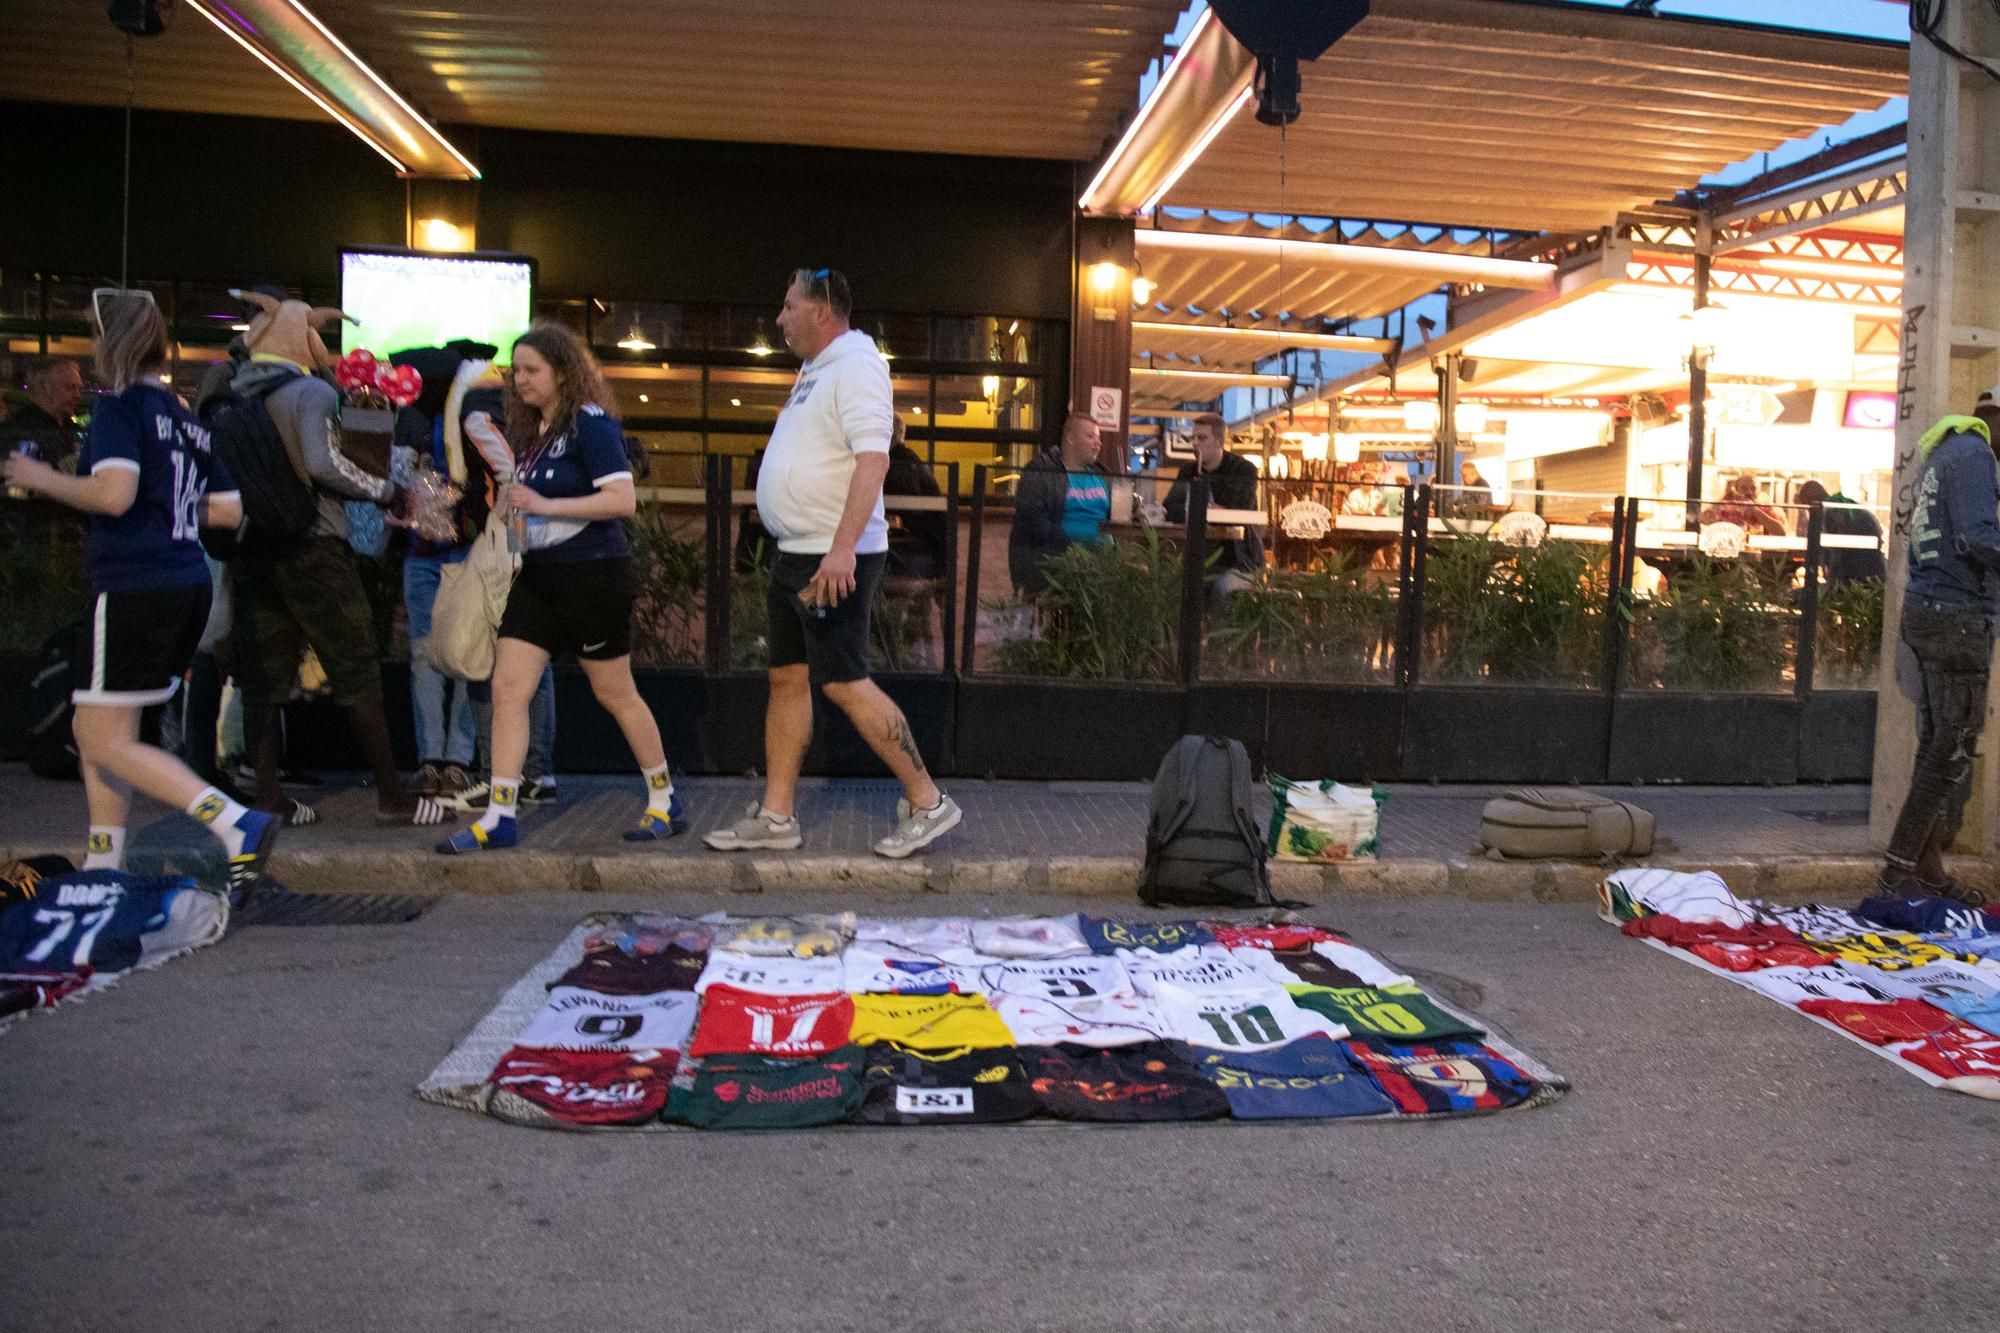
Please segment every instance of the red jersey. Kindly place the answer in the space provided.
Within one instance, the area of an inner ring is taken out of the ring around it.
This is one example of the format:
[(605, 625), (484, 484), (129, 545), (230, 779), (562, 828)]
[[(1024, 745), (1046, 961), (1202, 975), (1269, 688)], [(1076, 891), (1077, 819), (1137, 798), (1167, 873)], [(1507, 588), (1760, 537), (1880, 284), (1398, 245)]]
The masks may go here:
[(1345, 942), (1341, 935), (1318, 927), (1301, 924), (1237, 925), (1214, 921), (1201, 923), (1214, 935), (1216, 943), (1229, 947), (1247, 947), (1278, 951), (1309, 948), (1313, 944), (1321, 942)]
[(1774, 966), (1816, 966), (1826, 961), (1826, 954), (1809, 946), (1793, 931), (1781, 925), (1754, 923), (1734, 927), (1718, 923), (1690, 922), (1662, 914), (1625, 921), (1620, 930), (1630, 936), (1657, 939), (1671, 946), (1687, 950), (1711, 964), (1732, 972), (1746, 972)]
[(852, 998), (843, 992), (784, 996), (748, 991), (717, 983), (706, 991), (689, 1053), (691, 1057), (725, 1054), (807, 1057), (823, 1056), (847, 1044), (855, 1011)]
[(1824, 1018), (1872, 1044), (1890, 1046), (1900, 1057), (1941, 1078), (1979, 1077), (2000, 1078), (2000, 1037), (1980, 1030), (1921, 1000), (1899, 999), (1889, 1004), (1867, 1004), (1835, 1000), (1810, 1000), (1799, 1003), (1801, 1011)]

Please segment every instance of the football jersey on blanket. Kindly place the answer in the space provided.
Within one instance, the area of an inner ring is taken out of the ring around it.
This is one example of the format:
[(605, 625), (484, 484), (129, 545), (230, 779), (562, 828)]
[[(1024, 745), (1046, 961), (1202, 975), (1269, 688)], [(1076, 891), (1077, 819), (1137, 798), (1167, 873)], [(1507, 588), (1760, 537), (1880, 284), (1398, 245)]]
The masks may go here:
[(521, 1124), (569, 1127), (628, 1126), (656, 1120), (665, 1108), (670, 1080), (677, 1068), (678, 1056), (672, 1050), (572, 1051), (515, 1047), (502, 1057), (489, 1079), (494, 1091), (487, 1109), (498, 1118)]
[(1991, 933), (1985, 913), (1978, 908), (1935, 896), (1907, 899), (1886, 897), (1865, 898), (1854, 913), (1874, 928), (1937, 936), (1981, 936)]
[(657, 952), (631, 953), (614, 944), (587, 951), (581, 961), (552, 985), (565, 985), (619, 995), (643, 995), (669, 990), (693, 991), (705, 970), (708, 959), (707, 951), (693, 952), (672, 944)]
[(958, 1052), (1014, 1045), (1010, 1032), (983, 996), (957, 996), (918, 997), (894, 995), (868, 994), (853, 996), (854, 1014), (851, 1040), (859, 1046), (892, 1045), (908, 1049), (935, 1052)]
[(1322, 941), (1311, 946), (1314, 952), (1354, 976), (1359, 985), (1377, 987), (1412, 984), (1414, 980), (1406, 974), (1396, 971), (1367, 951), (1344, 941)]
[(87, 966), (77, 970), (66, 972), (24, 972), (0, 973), (0, 1019), (32, 1009), (51, 1007), (87, 985), (94, 971)]
[(642, 996), (615, 996), (568, 986), (560, 986), (550, 991), (546, 1003), (514, 1039), (517, 1047), (610, 1051), (660, 1050), (679, 1051), (685, 1048), (695, 1022), (698, 998), (687, 991), (671, 991)]
[(1459, 1020), (1436, 1005), (1421, 989), (1411, 986), (1330, 989), (1296, 986), (1288, 988), (1295, 1004), (1323, 1015), (1358, 1035), (1376, 1036), (1394, 1041), (1478, 1039), (1485, 1031)]
[(853, 943), (872, 945), (947, 961), (955, 952), (973, 953), (971, 922), (965, 918), (901, 918), (877, 919), (861, 918), (856, 921)]
[(1831, 938), (1809, 937), (1806, 941), (1837, 960), (1884, 971), (1906, 970), (1949, 959), (1976, 962), (1981, 955), (1964, 947), (1970, 941), (1948, 940), (1934, 944), (1913, 934), (1894, 932), (1872, 932), (1863, 934)]
[(1062, 1001), (1107, 997), (1127, 997), (1136, 993), (1126, 969), (1115, 957), (1084, 956), (1064, 959), (1030, 959), (992, 962), (980, 968), (978, 989), (990, 994), (1022, 994)]
[(1239, 925), (1218, 921), (1201, 922), (1214, 938), (1214, 942), (1230, 948), (1246, 947), (1277, 951), (1309, 949), (1312, 944), (1320, 942), (1346, 942), (1339, 934), (1317, 926), (1287, 923), (1279, 924)]
[(813, 995), (769, 995), (716, 984), (705, 993), (688, 1053), (697, 1059), (719, 1054), (757, 1054), (795, 1058), (821, 1056), (847, 1044), (854, 1017), (854, 1000), (839, 992)]
[(1841, 1000), (1865, 1003), (1885, 1003), (1895, 998), (1882, 987), (1874, 969), (1835, 962), (1829, 962), (1813, 967), (1774, 966), (1744, 974), (1743, 981), (1776, 1001), (1794, 1005), (1813, 1000)]
[(973, 947), (980, 953), (998, 958), (1032, 958), (1065, 956), (1089, 951), (1079, 928), (1077, 915), (1037, 918), (1005, 918), (993, 920), (972, 920), (971, 925)]
[[(848, 992), (917, 995), (971, 994), (982, 991), (980, 966), (949, 962), (884, 943), (858, 940), (846, 947), (841, 959), (845, 988)], [(972, 957), (970, 950), (956, 951), (960, 957)]]
[(853, 912), (838, 915), (772, 916), (716, 922), (713, 948), (750, 956), (812, 958), (838, 955), (853, 937), (856, 923)]
[(1010, 1122), (1030, 1117), (1039, 1109), (1018, 1056), (1009, 1049), (940, 1058), (892, 1047), (872, 1047), (865, 1053), (863, 1078), (864, 1092), (859, 1119), (876, 1124), (973, 1124)]
[(1237, 957), (1235, 953), (1218, 945), (1209, 945), (1160, 956), (1129, 954), (1124, 961), (1125, 969), (1140, 995), (1158, 995), (1163, 987), (1171, 986), (1182, 991), (1217, 994), (1268, 991), (1274, 984), (1264, 968)]
[(1098, 1049), (1161, 1039), (1167, 1035), (1166, 1021), (1147, 997), (1101, 997), (1079, 1000), (1055, 1000), (1023, 994), (1000, 994), (989, 999), (1018, 1046), (1070, 1044)]
[(1771, 923), (1753, 923), (1735, 927), (1712, 923), (1686, 922), (1672, 916), (1654, 915), (1625, 922), (1620, 929), (1629, 936), (1655, 939), (1674, 947), (1684, 949), (1725, 970), (1740, 972), (1775, 966), (1817, 966), (1826, 962), (1828, 956), (1803, 942), (1791, 929)]
[(2000, 1037), (1971, 1026), (1924, 1002), (1900, 999), (1888, 1004), (1862, 1004), (1840, 1001), (1807, 1001), (1798, 1008), (1834, 1023), (1871, 1044), (1888, 1046), (1903, 1059), (1943, 1079), (1975, 1079), (1989, 1086), (1981, 1095), (2000, 1094)]
[(1116, 954), (1122, 951), (1145, 951), (1158, 954), (1215, 942), (1214, 937), (1201, 923), (1191, 920), (1161, 921), (1125, 921), (1082, 914), (1079, 918), (1080, 931), (1087, 945), (1097, 954)]
[(90, 966), (100, 974), (125, 971), (150, 954), (172, 952), (218, 939), (227, 916), (218, 896), (197, 888), (192, 878), (134, 875), (116, 870), (76, 871), (40, 881), (34, 898), (0, 912), (0, 971), (75, 971)]
[(1358, 976), (1318, 953), (1311, 946), (1282, 950), (1264, 950), (1234, 945), (1231, 955), (1258, 969), (1273, 983), (1287, 986), (1295, 984), (1333, 988), (1355, 988), (1364, 984)]
[(586, 952), (614, 949), (636, 956), (655, 954), (676, 949), (693, 954), (705, 954), (713, 943), (714, 925), (708, 922), (650, 913), (634, 913), (618, 917), (593, 931), (585, 939)]
[[(1710, 871), (1684, 872), (1652, 867), (1636, 867), (1615, 871), (1605, 877), (1606, 895), (1615, 903), (1621, 902), (1642, 913), (1666, 914), (1685, 921), (1741, 926), (1754, 919), (1754, 909), (1737, 898), (1719, 876)], [(1631, 914), (1628, 909), (1613, 913), (1622, 917)]]
[(1784, 926), (1803, 937), (1824, 938), (1865, 933), (1875, 928), (1863, 921), (1848, 909), (1824, 904), (1807, 904), (1792, 906), (1777, 906), (1759, 902), (1755, 916), (1758, 921)]
[(1198, 1067), (1224, 1093), (1233, 1116), (1240, 1119), (1325, 1118), (1387, 1114), (1397, 1109), (1375, 1083), (1350, 1060), (1338, 1041), (1315, 1035), (1262, 1052), (1199, 1051)]
[(1153, 999), (1172, 1037), (1193, 1047), (1244, 1051), (1267, 1050), (1308, 1036), (1345, 1037), (1349, 1029), (1323, 1014), (1299, 1007), (1283, 989), (1272, 987), (1249, 993), (1183, 991), (1175, 987), (1163, 985)]
[(1496, 1109), (1517, 1105), (1534, 1093), (1535, 1080), (1496, 1051), (1476, 1042), (1445, 1042), (1425, 1044), (1398, 1044), (1371, 1038), (1353, 1038), (1343, 1048), (1403, 1114)]
[(769, 994), (821, 994), (843, 990), (844, 970), (839, 956), (752, 956), (718, 948), (711, 951), (706, 965), (694, 989), (703, 993), (714, 984)]
[(817, 1060), (776, 1059), (760, 1056), (716, 1056), (684, 1065), (670, 1088), (667, 1115), (673, 1120), (708, 1129), (760, 1129), (801, 1128), (851, 1120), (862, 1099), (861, 1051), (851, 1045)]
[(1060, 1118), (1090, 1121), (1167, 1121), (1217, 1118), (1228, 1115), (1229, 1105), (1223, 1093), (1197, 1069), (1187, 1048), (1172, 1042), (1151, 1042), (1105, 1050), (1063, 1045), (1028, 1047), (1019, 1052), (1040, 1110)]

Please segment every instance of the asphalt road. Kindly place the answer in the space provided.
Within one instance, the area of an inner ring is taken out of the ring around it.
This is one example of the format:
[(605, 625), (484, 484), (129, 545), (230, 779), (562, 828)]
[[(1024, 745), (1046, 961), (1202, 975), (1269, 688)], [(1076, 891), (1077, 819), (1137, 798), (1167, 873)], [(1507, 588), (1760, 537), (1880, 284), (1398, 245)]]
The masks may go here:
[[(1442, 1123), (827, 1131), (776, 1135), (571, 1135), (527, 1130), (415, 1100), (410, 1089), (583, 912), (642, 900), (569, 896), (452, 899), (410, 926), (247, 930), (216, 947), (0, 1035), (0, 1327), (9, 1330), (469, 1329), (670, 1330), (1447, 1330), (1990, 1330), (1998, 1324), (2000, 1107), (1929, 1087), (1762, 998), (1626, 940), (1576, 906), (1367, 902), (1325, 915), (1475, 1009), (1572, 1080), (1576, 1090), (1550, 1109)], [(786, 899), (643, 899), (682, 910), (784, 910)], [(1062, 904), (1015, 898), (994, 910), (1061, 910)]]

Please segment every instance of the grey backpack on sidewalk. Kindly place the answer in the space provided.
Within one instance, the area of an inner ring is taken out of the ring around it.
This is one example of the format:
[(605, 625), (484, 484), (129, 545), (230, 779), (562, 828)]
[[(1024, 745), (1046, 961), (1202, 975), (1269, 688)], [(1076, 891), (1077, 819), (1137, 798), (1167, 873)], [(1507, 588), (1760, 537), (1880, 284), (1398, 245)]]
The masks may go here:
[(1252, 766), (1244, 746), (1231, 738), (1184, 735), (1165, 756), (1154, 781), (1140, 899), (1150, 906), (1204, 906), (1255, 907), (1272, 905), (1264, 844), (1254, 816)]
[(1650, 855), (1654, 846), (1655, 816), (1644, 808), (1575, 788), (1531, 788), (1514, 790), (1486, 803), (1482, 812), (1479, 849), (1494, 859), (1570, 858), (1577, 859)]

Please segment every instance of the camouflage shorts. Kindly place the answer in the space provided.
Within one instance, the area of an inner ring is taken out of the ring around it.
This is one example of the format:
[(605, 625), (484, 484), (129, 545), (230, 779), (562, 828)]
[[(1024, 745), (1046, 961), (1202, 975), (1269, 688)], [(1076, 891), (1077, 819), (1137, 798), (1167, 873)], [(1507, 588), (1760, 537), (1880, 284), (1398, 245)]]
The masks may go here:
[(315, 652), (327, 676), (332, 699), (343, 706), (380, 701), (383, 694), (380, 661), (371, 608), (356, 566), (357, 557), (343, 539), (321, 536), (308, 539), (297, 553), (275, 560), (242, 561), (232, 566), (235, 625), (236, 678), (248, 704), (259, 705), (283, 701), (290, 692), (307, 646)]

